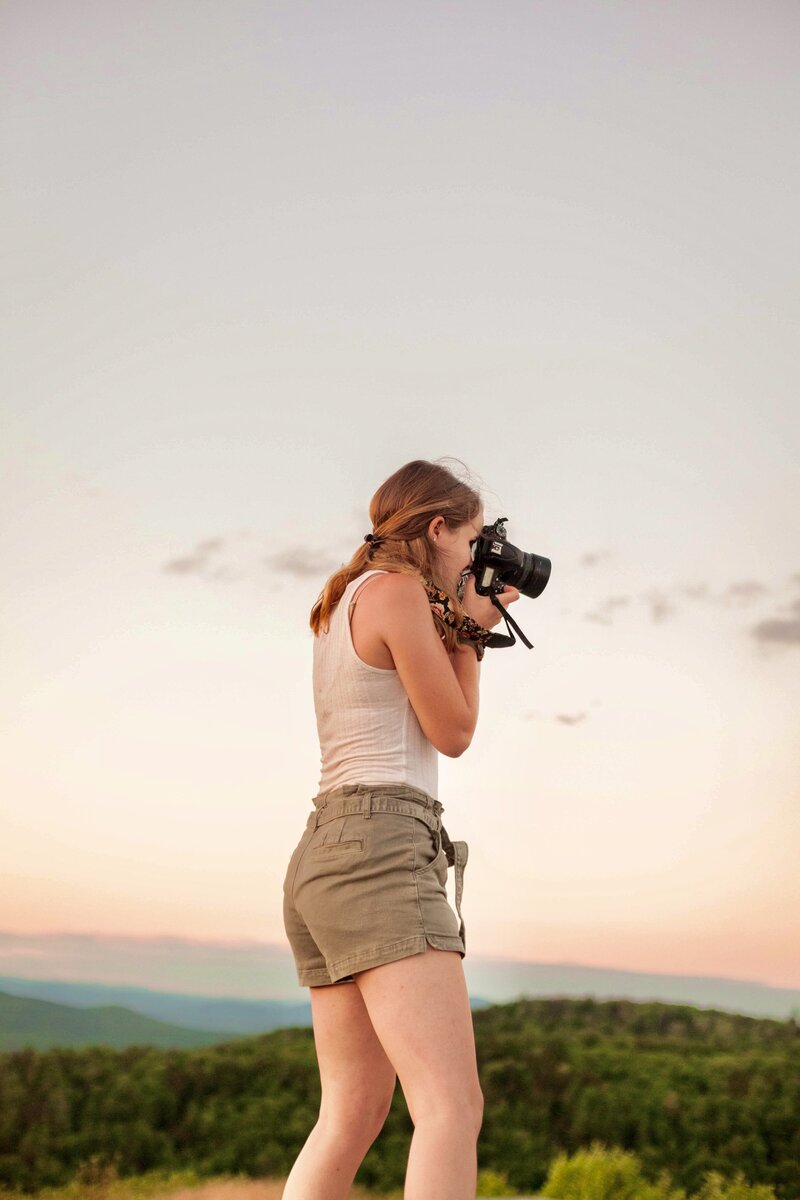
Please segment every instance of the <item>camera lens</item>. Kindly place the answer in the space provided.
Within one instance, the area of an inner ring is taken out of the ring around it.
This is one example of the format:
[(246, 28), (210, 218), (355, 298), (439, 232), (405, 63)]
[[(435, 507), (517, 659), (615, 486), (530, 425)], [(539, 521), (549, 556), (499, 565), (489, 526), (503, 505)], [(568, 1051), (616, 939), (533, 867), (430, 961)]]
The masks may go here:
[(533, 553), (523, 552), (521, 564), (512, 572), (504, 575), (523, 594), (530, 598), (536, 598), (541, 594), (548, 582), (551, 570), (551, 560)]

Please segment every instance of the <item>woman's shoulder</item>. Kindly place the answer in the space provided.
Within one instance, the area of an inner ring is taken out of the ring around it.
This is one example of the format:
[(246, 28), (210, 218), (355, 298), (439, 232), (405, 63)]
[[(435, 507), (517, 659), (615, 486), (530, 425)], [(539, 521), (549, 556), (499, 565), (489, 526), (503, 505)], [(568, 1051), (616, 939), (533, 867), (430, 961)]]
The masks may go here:
[(364, 594), (371, 590), (373, 594), (391, 595), (396, 596), (400, 599), (420, 595), (425, 595), (425, 584), (421, 575), (414, 573), (389, 569), (379, 571), (381, 572), (369, 577), (370, 588), (364, 588)]
[(409, 571), (380, 570), (380, 574), (371, 575), (365, 582), (368, 586), (361, 588), (356, 586), (355, 590), (359, 596), (359, 605), (363, 597), (369, 607), (374, 606), (385, 612), (387, 608), (419, 608), (422, 612), (428, 604), (425, 583), (420, 575), (414, 575)]

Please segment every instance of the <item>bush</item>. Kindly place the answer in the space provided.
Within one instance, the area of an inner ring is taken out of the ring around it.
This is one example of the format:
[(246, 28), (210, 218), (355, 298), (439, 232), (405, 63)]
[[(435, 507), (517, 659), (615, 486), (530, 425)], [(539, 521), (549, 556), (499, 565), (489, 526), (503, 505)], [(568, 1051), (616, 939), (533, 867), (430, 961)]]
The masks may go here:
[[(547, 1179), (541, 1190), (541, 1195), (559, 1200), (686, 1200), (685, 1190), (673, 1188), (667, 1174), (663, 1172), (656, 1184), (642, 1177), (640, 1162), (634, 1154), (618, 1148), (606, 1148), (602, 1143), (594, 1141), (589, 1149), (576, 1152), (571, 1158), (561, 1153), (551, 1164)], [(709, 1196), (706, 1200), (717, 1200)]]
[[(616, 1147), (606, 1148), (601, 1142), (593, 1141), (589, 1149), (576, 1152), (571, 1158), (562, 1153), (552, 1162), (547, 1179), (541, 1190), (541, 1195), (556, 1200), (687, 1200), (685, 1190), (673, 1187), (668, 1172), (662, 1171), (655, 1183), (643, 1178), (641, 1164), (635, 1154)], [(688, 1200), (778, 1200), (771, 1185), (754, 1185), (747, 1183), (740, 1171), (730, 1180), (726, 1180), (719, 1172), (711, 1171), (705, 1174), (702, 1188)]]
[(484, 1169), (478, 1171), (476, 1197), (507, 1197), (516, 1195), (516, 1190), (511, 1188), (506, 1175), (492, 1170)]
[(703, 1185), (700, 1190), (692, 1200), (776, 1200), (773, 1188), (769, 1185), (753, 1185), (746, 1182), (741, 1172), (737, 1172), (732, 1180), (726, 1182), (720, 1172), (712, 1171), (706, 1174)]

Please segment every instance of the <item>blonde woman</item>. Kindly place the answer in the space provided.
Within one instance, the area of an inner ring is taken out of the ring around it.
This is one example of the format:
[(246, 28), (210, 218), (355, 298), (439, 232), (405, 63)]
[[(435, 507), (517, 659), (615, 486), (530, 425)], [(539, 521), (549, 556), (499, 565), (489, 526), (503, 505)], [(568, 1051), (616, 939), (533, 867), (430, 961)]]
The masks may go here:
[[(483, 1115), (470, 1005), (462, 963), (465, 946), (461, 901), (468, 844), (449, 840), (437, 791), (438, 754), (459, 758), (470, 746), (478, 719), (480, 660), (501, 612), (475, 589), (471, 566), (472, 546), (485, 524), (481, 494), (438, 462), (416, 460), (401, 467), (378, 488), (370, 504), (371, 529), (349, 563), (330, 576), (311, 613), (314, 701), (321, 753), (321, 777), (306, 828), (291, 857), (284, 881), (284, 922), (301, 986), (309, 986), (322, 1096), (319, 1117), (289, 1174), (282, 1200), (345, 1200), (362, 1160), (382, 1128), (399, 1078), (414, 1128), (406, 1174), (404, 1200), (472, 1200), (477, 1173), (476, 1145)], [(447, 870), (455, 866), (456, 912), (447, 900)], [(498, 598), (505, 607), (520, 595), (509, 585)]]

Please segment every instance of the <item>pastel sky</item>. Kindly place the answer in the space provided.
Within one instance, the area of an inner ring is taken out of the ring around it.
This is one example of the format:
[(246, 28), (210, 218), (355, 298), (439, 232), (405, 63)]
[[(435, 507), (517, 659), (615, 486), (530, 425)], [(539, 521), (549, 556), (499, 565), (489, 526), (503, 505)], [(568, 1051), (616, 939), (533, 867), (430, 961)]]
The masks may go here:
[(539, 599), (520, 599), (512, 612), (536, 648), (488, 651), (482, 670), (480, 725), (465, 756), (440, 760), (440, 795), (449, 836), (469, 841), (463, 906), (469, 952), (652, 971), (716, 974), (800, 987), (800, 592), (798, 174), (800, 8), (790, 1), (437, 3), (168, 0), (164, 3), (7, 1), (0, 11), (5, 296), (2, 443), (3, 670), (0, 680), (0, 929), (23, 933), (66, 931), (284, 941), (281, 882), (319, 782), (308, 612), (327, 576), (361, 543), (373, 490), (405, 460), (453, 456), (484, 486), (486, 519), (507, 515), (510, 540), (553, 561), (551, 580)]

